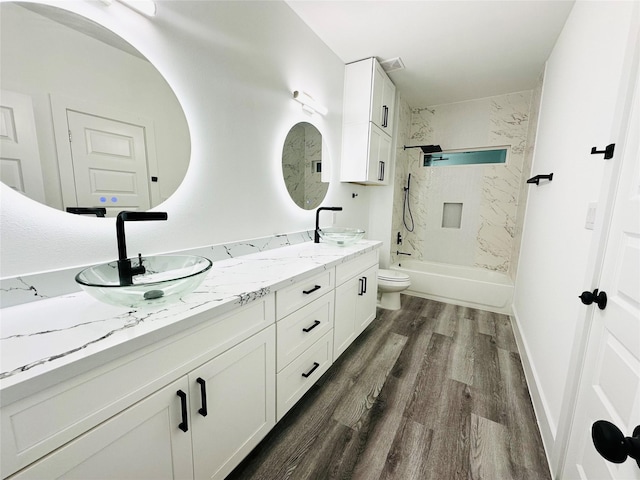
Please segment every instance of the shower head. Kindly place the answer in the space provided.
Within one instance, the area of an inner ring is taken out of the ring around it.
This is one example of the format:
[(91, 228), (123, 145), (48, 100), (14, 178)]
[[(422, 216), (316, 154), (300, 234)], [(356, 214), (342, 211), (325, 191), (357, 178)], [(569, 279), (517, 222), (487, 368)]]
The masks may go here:
[(411, 173), (408, 174), (407, 183), (405, 187), (403, 187), (404, 192), (405, 192), (409, 191), (410, 187), (411, 177)]
[(420, 146), (420, 147), (425, 154), (438, 152), (442, 152), (442, 148), (438, 145), (428, 145), (424, 146)]
[(414, 148), (420, 148), (425, 154), (438, 152), (442, 152), (442, 148), (438, 145), (422, 145), (408, 146), (404, 145), (403, 149)]

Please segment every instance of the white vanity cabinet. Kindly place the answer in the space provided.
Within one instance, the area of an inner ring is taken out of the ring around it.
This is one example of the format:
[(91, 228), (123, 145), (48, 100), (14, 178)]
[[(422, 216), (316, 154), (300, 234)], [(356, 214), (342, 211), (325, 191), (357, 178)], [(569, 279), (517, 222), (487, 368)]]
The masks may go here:
[(224, 478), (259, 442), (275, 424), (275, 299), (271, 296), (208, 322), (116, 362), (55, 387), (2, 408), (3, 438), (3, 478), (34, 458), (44, 457), (15, 474), (13, 478), (109, 478), (113, 479), (132, 478)]
[[(295, 264), (296, 277), (280, 275), (274, 283), (256, 291), (254, 295), (238, 294), (236, 301), (220, 305), (216, 310), (194, 308), (189, 315), (166, 318), (171, 309), (155, 312), (138, 325), (143, 331), (137, 335), (126, 329), (114, 330), (108, 347), (73, 358), (69, 355), (66, 362), (13, 385), (4, 384), (0, 417), (0, 475), (2, 479), (127, 479), (224, 479), (322, 375), (375, 316), (378, 255), (376, 242), (363, 241), (362, 251), (311, 245), (290, 247), (298, 250), (296, 261), (310, 259), (307, 271)], [(65, 339), (65, 349), (77, 340), (71, 331)], [(285, 265), (290, 265), (290, 250), (286, 251)], [(73, 319), (83, 325), (85, 317)]]
[(395, 87), (375, 58), (370, 58), (346, 65), (345, 70), (344, 104), (343, 111), (343, 134), (341, 172), (341, 181), (371, 184), (387, 184), (391, 157), (391, 148), (393, 133), (393, 122), (395, 106)]
[(335, 361), (373, 320), (376, 314), (377, 288), (378, 252), (374, 250), (352, 261), (336, 267), (336, 281), (334, 331), (334, 346), (333, 361)]
[(334, 304), (334, 270), (332, 269), (276, 292), (277, 318), (277, 391), (276, 409), (278, 421), (296, 403), (332, 364)]

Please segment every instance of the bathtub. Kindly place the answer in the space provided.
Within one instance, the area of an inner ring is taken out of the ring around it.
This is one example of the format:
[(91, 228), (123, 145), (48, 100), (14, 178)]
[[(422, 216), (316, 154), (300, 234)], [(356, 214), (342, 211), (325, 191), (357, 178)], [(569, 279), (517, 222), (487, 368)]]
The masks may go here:
[(513, 281), (505, 274), (478, 268), (453, 265), (426, 261), (403, 260), (398, 263), (390, 266), (390, 269), (401, 271), (410, 277), (411, 285), (404, 293), (411, 295), (478, 309), (507, 314), (512, 314)]

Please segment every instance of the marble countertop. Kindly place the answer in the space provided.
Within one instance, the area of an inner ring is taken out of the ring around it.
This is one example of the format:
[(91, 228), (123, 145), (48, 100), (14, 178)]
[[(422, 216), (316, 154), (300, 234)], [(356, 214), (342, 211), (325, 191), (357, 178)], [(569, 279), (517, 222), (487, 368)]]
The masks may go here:
[(279, 289), (380, 247), (381, 242), (362, 240), (352, 246), (335, 247), (328, 244), (308, 242), (216, 262), (207, 277), (199, 287), (176, 303), (147, 310), (113, 306), (101, 303), (83, 291), (32, 303), (1, 309), (0, 334), (0, 407), (170, 336), (192, 326), (272, 293)]

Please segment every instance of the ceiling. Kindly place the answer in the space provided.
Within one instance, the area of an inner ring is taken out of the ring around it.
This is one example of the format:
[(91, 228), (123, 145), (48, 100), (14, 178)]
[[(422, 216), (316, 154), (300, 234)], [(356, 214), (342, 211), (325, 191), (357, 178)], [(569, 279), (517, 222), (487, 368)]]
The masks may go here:
[(315, 33), (346, 63), (374, 56), (380, 61), (400, 57), (405, 66), (403, 70), (390, 71), (389, 75), (404, 99), (414, 108), (456, 102), (532, 89), (538, 78), (573, 5), (572, 0), (335, 0), (287, 0), (288, 4)]

